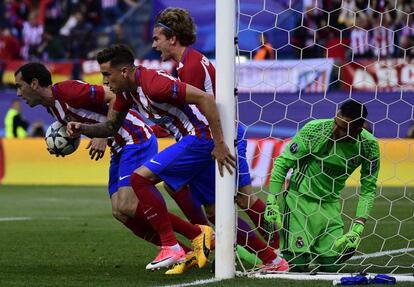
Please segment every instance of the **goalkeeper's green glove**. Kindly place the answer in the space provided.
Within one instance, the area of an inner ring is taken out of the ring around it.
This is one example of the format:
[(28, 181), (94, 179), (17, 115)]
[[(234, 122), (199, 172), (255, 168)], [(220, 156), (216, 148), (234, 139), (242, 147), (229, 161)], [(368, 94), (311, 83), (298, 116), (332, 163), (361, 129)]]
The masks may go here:
[(277, 202), (277, 197), (274, 195), (270, 194), (267, 198), (266, 206), (264, 216), (264, 229), (272, 235), (276, 230), (280, 230), (281, 226), (281, 216), (279, 210), (279, 206)]
[(357, 221), (353, 223), (353, 224), (350, 231), (344, 235), (335, 242), (335, 246), (337, 250), (340, 254), (339, 258), (338, 263), (340, 263), (344, 262), (350, 258), (354, 255), (361, 241), (361, 235), (364, 229), (364, 225), (361, 221)]

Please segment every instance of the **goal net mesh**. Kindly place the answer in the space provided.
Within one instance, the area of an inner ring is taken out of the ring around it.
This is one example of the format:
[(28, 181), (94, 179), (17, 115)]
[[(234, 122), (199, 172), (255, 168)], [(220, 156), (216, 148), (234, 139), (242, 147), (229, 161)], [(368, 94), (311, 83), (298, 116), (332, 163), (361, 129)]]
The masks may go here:
[[(253, 194), (246, 194), (250, 205), (257, 195), (264, 203), (269, 193), (269, 180), (274, 161), (292, 137), (310, 120), (334, 118), (340, 105), (347, 100), (354, 99), (365, 103), (369, 113), (366, 127), (379, 141), (381, 166), (377, 184), (377, 191), (373, 207), (361, 237), (361, 242), (354, 256), (339, 267), (337, 273), (353, 273), (357, 272), (399, 274), (414, 274), (414, 143), (412, 126), (414, 122), (414, 62), (412, 57), (414, 53), (414, 7), (411, 1), (368, 1), (351, 0), (335, 1), (313, 0), (238, 0), (237, 5), (236, 24), (237, 42), (236, 49), (237, 119), (238, 123), (245, 128), (243, 135), (247, 140), (246, 159), (249, 165), (252, 182)], [(343, 233), (348, 232), (355, 214), (361, 188), (359, 169), (349, 177), (345, 188), (341, 193), (341, 216), (344, 223)], [(249, 240), (242, 236), (237, 245), (257, 257), (256, 262), (250, 263), (238, 254), (237, 270), (245, 274), (259, 270), (261, 266), (260, 251), (249, 245)], [(268, 247), (272, 247), (260, 224), (255, 224), (247, 214), (246, 207), (238, 205), (238, 216), (248, 222), (254, 232)], [(305, 265), (307, 274), (317, 271), (320, 266), (313, 260), (318, 254), (309, 249), (303, 251), (310, 259)], [(239, 224), (237, 232), (250, 236)], [(297, 245), (301, 245), (301, 236), (295, 233)], [(284, 222), (280, 235), (288, 231)], [(282, 247), (277, 251), (281, 254), (287, 251)]]

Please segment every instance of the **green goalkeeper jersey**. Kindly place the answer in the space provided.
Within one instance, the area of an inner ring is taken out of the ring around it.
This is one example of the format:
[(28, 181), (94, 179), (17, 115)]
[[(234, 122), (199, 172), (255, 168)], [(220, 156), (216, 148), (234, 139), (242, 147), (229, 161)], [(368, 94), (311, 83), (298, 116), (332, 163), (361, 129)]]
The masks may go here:
[(270, 191), (275, 194), (279, 194), (285, 181), (286, 174), (291, 167), (293, 171), (289, 185), (289, 189), (325, 202), (337, 202), (340, 197), (340, 191), (344, 188), (346, 181), (356, 168), (361, 165), (361, 173), (360, 180), (361, 184), (360, 197), (357, 209), (356, 217), (367, 218), (371, 210), (376, 192), (376, 185), (379, 169), (379, 146), (375, 137), (364, 129), (355, 141), (334, 141), (333, 136), (334, 119), (329, 119), (311, 121), (304, 126), (290, 142), (285, 149), (275, 161), (270, 181)]

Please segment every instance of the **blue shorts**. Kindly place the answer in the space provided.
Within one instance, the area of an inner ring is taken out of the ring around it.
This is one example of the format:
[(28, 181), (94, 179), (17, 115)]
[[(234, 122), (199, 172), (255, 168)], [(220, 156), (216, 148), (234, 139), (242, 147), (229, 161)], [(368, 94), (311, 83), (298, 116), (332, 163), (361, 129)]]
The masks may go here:
[(174, 190), (177, 191), (188, 184), (194, 198), (201, 204), (209, 205), (215, 202), (215, 163), (212, 157), (211, 153), (214, 147), (213, 140), (202, 139), (189, 135), (182, 138), (181, 140), (165, 149), (143, 164), (160, 178)]
[(238, 176), (238, 189), (251, 184), (251, 179), (249, 171), (249, 167), (246, 158), (246, 154), (247, 142), (244, 138), (245, 129), (243, 128), (241, 124), (238, 124), (237, 129), (237, 154)]
[(120, 152), (111, 156), (111, 159), (109, 171), (109, 176), (108, 189), (109, 195), (111, 198), (113, 193), (117, 192), (119, 187), (130, 186), (130, 177), (133, 172), (139, 167), (143, 165), (146, 161), (152, 158), (157, 153), (158, 149), (158, 145), (157, 140), (155, 136), (151, 136), (149, 140), (139, 144), (131, 144), (124, 146)]

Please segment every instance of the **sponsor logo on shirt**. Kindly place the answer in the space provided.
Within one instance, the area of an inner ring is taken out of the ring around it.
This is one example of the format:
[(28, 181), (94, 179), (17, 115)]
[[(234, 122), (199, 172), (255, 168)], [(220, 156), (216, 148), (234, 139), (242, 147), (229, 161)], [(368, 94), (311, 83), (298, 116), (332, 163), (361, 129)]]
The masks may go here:
[(119, 177), (119, 181), (121, 181), (126, 178), (130, 177), (130, 175), (125, 175), (127, 176), (121, 176)]
[(154, 160), (155, 159), (150, 159), (150, 162), (158, 165), (163, 165), (159, 162)]

